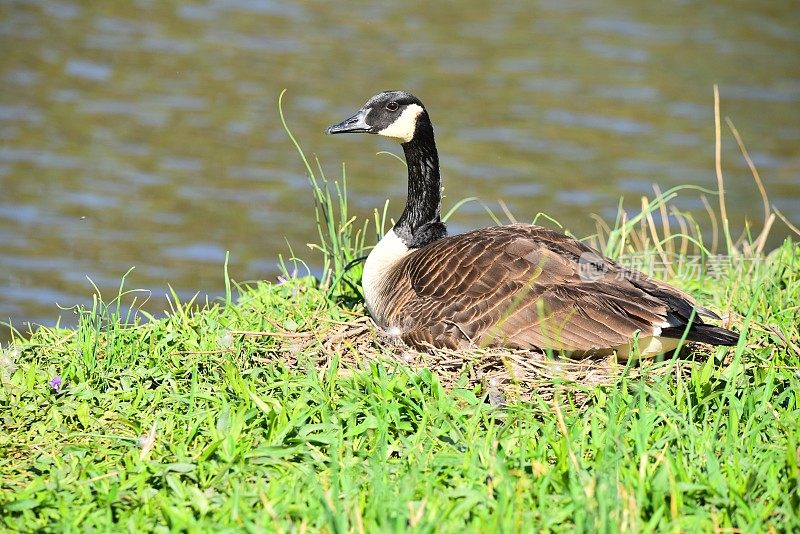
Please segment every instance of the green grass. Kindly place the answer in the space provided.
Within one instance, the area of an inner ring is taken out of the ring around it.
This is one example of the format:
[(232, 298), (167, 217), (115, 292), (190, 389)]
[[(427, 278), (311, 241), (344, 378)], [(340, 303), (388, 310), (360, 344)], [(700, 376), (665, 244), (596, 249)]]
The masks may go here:
[[(531, 400), (497, 407), (487, 401), (488, 392), (464, 377), (452, 387), (431, 371), (393, 362), (393, 349), (377, 343), (368, 352), (346, 342), (329, 348), (330, 328), (365, 313), (359, 299), (358, 268), (349, 266), (365, 249), (367, 226), (357, 226), (347, 213), (346, 188), (316, 177), (308, 165), (317, 201), (325, 273), (320, 281), (307, 276), (241, 286), (229, 282), (226, 298), (200, 305), (172, 299), (167, 317), (158, 320), (140, 312), (126, 312), (137, 293), (122, 291), (107, 301), (97, 296), (92, 309), (78, 309), (80, 320), (76, 329), (39, 328), (29, 336), (19, 336), (0, 356), (0, 528), (12, 531), (312, 531), (335, 532), (416, 531), (420, 532), (555, 531), (800, 531), (800, 337), (797, 318), (800, 299), (800, 246), (789, 241), (768, 256), (739, 256), (722, 276), (673, 280), (713, 308), (731, 315), (744, 336), (738, 347), (717, 350), (688, 362), (670, 360), (659, 364), (673, 372), (621, 376), (611, 385), (590, 387), (566, 383), (556, 386), (553, 399), (534, 390)], [(664, 202), (645, 208), (643, 217), (620, 218), (604, 240), (604, 249), (619, 256), (635, 241), (648, 253), (661, 254), (677, 242), (672, 238), (657, 239), (652, 226), (636, 232)], [(686, 231), (684, 243), (699, 243), (698, 234)], [(48, 384), (57, 375), (63, 380), (59, 392)], [(575, 391), (589, 395), (577, 405)]]
[[(389, 530), (446, 531), (542, 528), (556, 530), (684, 530), (725, 528), (793, 530), (798, 528), (800, 413), (796, 319), (800, 282), (797, 246), (789, 244), (751, 274), (705, 285), (705, 294), (719, 304), (730, 299), (734, 310), (751, 315), (747, 343), (732, 351), (719, 350), (709, 364), (695, 363), (689, 376), (670, 374), (619, 382), (590, 391), (590, 402), (579, 411), (565, 394), (552, 403), (539, 398), (502, 408), (491, 407), (479, 387), (445, 390), (432, 372), (365, 360), (345, 374), (337, 362), (342, 354), (320, 354), (324, 337), (298, 352), (286, 338), (247, 335), (231, 331), (323, 331), (329, 320), (347, 321), (351, 316), (309, 277), (244, 289), (235, 304), (213, 303), (193, 311), (177, 303), (169, 317), (154, 322), (121, 321), (112, 305), (84, 311), (77, 330), (41, 329), (6, 352), (0, 392), (3, 432), (0, 436), (0, 524), (11, 530), (85, 531), (175, 529), (321, 530), (332, 532)], [(65, 381), (57, 394), (47, 383), (57, 374)], [(144, 442), (154, 427), (152, 449)]]

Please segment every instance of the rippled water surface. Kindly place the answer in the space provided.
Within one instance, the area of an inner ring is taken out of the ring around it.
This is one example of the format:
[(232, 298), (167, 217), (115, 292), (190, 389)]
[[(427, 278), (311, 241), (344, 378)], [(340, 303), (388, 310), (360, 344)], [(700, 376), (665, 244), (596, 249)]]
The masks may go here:
[[(492, 206), (501, 198), (521, 220), (545, 210), (581, 236), (595, 230), (590, 213), (612, 218), (620, 195), (634, 209), (641, 194), (683, 183), (715, 187), (712, 84), (719, 83), (723, 110), (737, 125), (765, 181), (772, 201), (796, 224), (800, 223), (800, 13), (794, 2), (540, 2), (431, 4), (310, 2), (296, 3), (221, 0), (201, 3), (153, 2), (3, 2), (0, 14), (0, 321), (53, 323), (61, 314), (68, 323), (73, 317), (56, 306), (90, 302), (90, 278), (107, 295), (114, 294), (122, 276), (135, 265), (127, 286), (152, 289), (151, 311), (164, 310), (168, 283), (182, 295), (222, 293), (224, 253), (230, 250), (230, 273), (237, 280), (275, 278), (277, 255), (292, 246), (305, 258), (304, 244), (315, 239), (313, 209), (303, 166), (280, 126), (276, 108), (279, 92), (286, 87), (285, 110), (291, 127), (308, 152), (316, 154), (329, 174), (337, 176), (346, 161), (353, 209), (363, 217), (389, 197), (398, 215), (406, 180), (401, 163), (375, 152), (400, 148), (372, 136), (324, 137), (323, 128), (346, 117), (379, 89), (400, 88), (416, 93), (427, 104), (436, 128), (446, 188), (445, 208), (464, 196), (478, 196)], [(733, 139), (728, 133), (722, 146), (730, 215), (739, 230), (746, 219), (761, 221), (761, 201)], [(491, 223), (479, 205), (468, 204), (453, 217), (452, 229), (461, 230)], [(679, 205), (701, 211), (699, 198), (688, 195)], [(780, 222), (773, 232), (776, 240), (789, 232)]]

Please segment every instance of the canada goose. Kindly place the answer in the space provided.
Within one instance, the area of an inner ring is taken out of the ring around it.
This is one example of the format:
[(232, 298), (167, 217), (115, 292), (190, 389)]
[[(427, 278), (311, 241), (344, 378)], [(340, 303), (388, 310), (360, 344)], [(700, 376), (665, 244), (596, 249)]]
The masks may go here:
[(367, 257), (363, 273), (363, 287), (367, 310), (381, 328), (416, 348), (441, 347), (497, 346), (520, 349), (547, 349), (588, 354), (608, 354), (614, 351), (626, 358), (634, 345), (639, 347), (639, 355), (644, 357), (673, 350), (686, 331), (686, 340), (729, 346), (737, 343), (738, 333), (704, 323), (699, 316), (720, 318), (677, 289), (614, 262), (579, 241), (546, 228), (523, 224), (490, 227), (448, 237), (445, 225), (440, 219), (441, 185), (438, 156), (430, 116), (421, 101), (405, 91), (385, 91), (373, 97), (351, 117), (327, 129), (326, 134), (369, 133), (395, 138), (402, 144), (408, 168), (408, 195), (405, 209), (393, 228), (383, 237)]

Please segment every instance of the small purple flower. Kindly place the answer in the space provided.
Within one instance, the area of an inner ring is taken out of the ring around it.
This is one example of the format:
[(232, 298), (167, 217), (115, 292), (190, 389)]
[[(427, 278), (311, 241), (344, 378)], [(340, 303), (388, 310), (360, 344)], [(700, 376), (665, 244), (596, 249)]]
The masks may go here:
[[(277, 285), (281, 285), (285, 284), (291, 280), (295, 279), (297, 274), (296, 268), (291, 274), (288, 274), (288, 276), (280, 275), (277, 278)], [(297, 289), (295, 286), (291, 291), (293, 296), (297, 294)]]
[(280, 274), (277, 278), (277, 285), (281, 285), (297, 277), (297, 271), (295, 268), (291, 274), (287, 272), (287, 276), (281, 275)]
[(60, 391), (62, 384), (62, 380), (60, 376), (59, 375), (55, 375), (48, 383), (52, 390), (56, 393), (60, 392)]

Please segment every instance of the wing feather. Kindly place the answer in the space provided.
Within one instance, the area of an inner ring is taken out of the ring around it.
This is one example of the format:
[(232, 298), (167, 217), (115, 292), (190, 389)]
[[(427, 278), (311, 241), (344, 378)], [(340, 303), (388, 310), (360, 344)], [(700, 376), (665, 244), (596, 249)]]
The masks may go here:
[(438, 240), (412, 253), (401, 260), (389, 285), (391, 293), (386, 324), (400, 326), (405, 340), (414, 345), (430, 345), (457, 348), (472, 344), (499, 345), (530, 349), (553, 348), (574, 351), (590, 351), (618, 346), (632, 341), (637, 334), (644, 336), (654, 335), (676, 318), (684, 325), (693, 309), (705, 315), (712, 312), (697, 307), (688, 295), (609, 260), (579, 241), (542, 227), (515, 224), (478, 230)]

